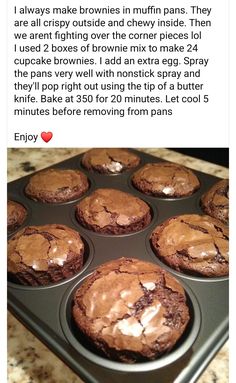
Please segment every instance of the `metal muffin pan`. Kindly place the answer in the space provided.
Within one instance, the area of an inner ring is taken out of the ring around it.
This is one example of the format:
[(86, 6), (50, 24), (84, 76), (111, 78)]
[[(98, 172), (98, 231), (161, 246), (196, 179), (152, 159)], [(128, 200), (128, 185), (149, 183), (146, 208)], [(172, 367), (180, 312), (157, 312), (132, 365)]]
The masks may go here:
[[(191, 196), (178, 199), (166, 199), (144, 195), (133, 187), (131, 180), (133, 172), (148, 162), (158, 162), (163, 160), (147, 154), (133, 150), (141, 159), (141, 163), (137, 168), (121, 174), (103, 175), (90, 171), (85, 170), (81, 163), (82, 154), (48, 167), (80, 169), (87, 175), (90, 183), (90, 189), (78, 200), (65, 203), (55, 204), (35, 202), (27, 197), (24, 192), (25, 187), (32, 174), (12, 182), (8, 184), (8, 198), (21, 203), (27, 208), (29, 215), (21, 227), (29, 225), (40, 225), (52, 223), (64, 224), (78, 231), (81, 235), (85, 243), (85, 263), (81, 271), (71, 278), (58, 283), (43, 287), (34, 287), (22, 286), (11, 281), (8, 282), (8, 305), (11, 312), (86, 382), (93, 383), (143, 383), (144, 379), (150, 383), (191, 383), (195, 382), (215, 354), (228, 338), (228, 278), (204, 278), (187, 275), (173, 270), (161, 262), (153, 253), (149, 240), (150, 234), (155, 227), (166, 219), (174, 215), (189, 213), (202, 213), (199, 203), (201, 195), (216, 182), (219, 178), (192, 170), (199, 178), (201, 185), (200, 189)], [(191, 316), (190, 323), (182, 337), (171, 352), (154, 361), (134, 364), (132, 365), (111, 361), (97, 353), (76, 329), (70, 314), (72, 296), (75, 289), (96, 267), (105, 262), (122, 256), (136, 258), (159, 264), (179, 280), (185, 289)], [(90, 194), (95, 189), (100, 187), (115, 188), (128, 192), (142, 199), (150, 205), (152, 213), (152, 220), (150, 224), (139, 232), (117, 236), (98, 234), (86, 229), (78, 223), (75, 217), (75, 207), (79, 200)]]

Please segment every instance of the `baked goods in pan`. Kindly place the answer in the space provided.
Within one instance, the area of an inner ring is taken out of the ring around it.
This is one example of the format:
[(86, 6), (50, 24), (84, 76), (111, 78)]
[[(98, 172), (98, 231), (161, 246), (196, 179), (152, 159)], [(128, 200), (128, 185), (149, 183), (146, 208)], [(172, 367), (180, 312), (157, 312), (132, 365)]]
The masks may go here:
[(188, 323), (190, 318), (184, 290), (180, 283), (166, 271), (155, 264), (132, 258), (120, 258), (106, 263), (100, 266), (83, 282), (74, 295), (72, 314), (75, 322), (79, 329), (87, 338), (89, 342), (110, 359), (128, 363), (155, 359), (170, 351), (182, 335)]
[(21, 226), (25, 220), (27, 216), (27, 209), (21, 204), (15, 201), (9, 200), (7, 202), (7, 230), (9, 234)]
[(155, 228), (151, 235), (151, 242), (155, 253), (161, 260), (175, 270), (194, 275), (209, 277), (227, 276), (229, 272), (229, 257), (228, 253), (229, 245), (229, 234), (228, 227), (218, 220), (206, 215), (188, 214), (171, 217)]
[(83, 155), (82, 160), (83, 165), (86, 169), (95, 171), (99, 173), (120, 173), (131, 169), (139, 165), (140, 161), (140, 157), (129, 150), (125, 149), (113, 148), (95, 148), (88, 151)]
[(227, 225), (229, 218), (229, 179), (223, 179), (214, 184), (201, 198), (201, 207), (204, 212), (209, 215), (213, 217), (218, 219)]
[(157, 163), (149, 163), (145, 165), (134, 173), (132, 180), (133, 185), (140, 191), (145, 194), (154, 196), (159, 197), (172, 198), (176, 198), (188, 196), (192, 195), (195, 191), (199, 189), (200, 183), (196, 175), (189, 169), (181, 165), (169, 162), (159, 162)]
[(79, 170), (69, 169), (62, 169), (52, 168), (50, 169), (44, 170), (37, 173), (30, 178), (28, 183), (25, 189), (25, 193), (32, 199), (38, 201), (50, 203), (54, 203), (65, 202), (77, 199), (80, 197), (88, 190), (89, 186), (88, 180), (85, 174)]
[(83, 265), (84, 249), (84, 244), (78, 232), (64, 225), (58, 224), (50, 224), (41, 226), (29, 226), (24, 228), (11, 238), (8, 243), (8, 273), (13, 279), (21, 284), (35, 286), (42, 285), (46, 285), (57, 282), (72, 276), (79, 272)]
[(102, 189), (97, 189), (90, 195), (79, 202), (76, 207), (76, 217), (81, 224), (87, 228), (93, 231), (104, 234), (125, 234), (135, 232), (144, 228), (151, 222), (151, 213), (148, 204), (142, 200), (128, 193), (119, 190), (107, 188)]

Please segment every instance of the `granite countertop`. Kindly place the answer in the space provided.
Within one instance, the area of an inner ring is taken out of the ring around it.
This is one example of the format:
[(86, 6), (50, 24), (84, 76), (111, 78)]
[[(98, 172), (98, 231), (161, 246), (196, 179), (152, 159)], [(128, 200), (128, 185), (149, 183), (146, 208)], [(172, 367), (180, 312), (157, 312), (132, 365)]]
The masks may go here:
[[(8, 383), (82, 383), (82, 380), (76, 375), (17, 320), (9, 312), (8, 317)], [(64, 149), (33, 149), (25, 148), (23, 149), (8, 149), (8, 182), (9, 182), (60, 161), (78, 154), (87, 149), (74, 149), (70, 148)], [(141, 150), (164, 159), (178, 163), (203, 172), (223, 178), (228, 178), (228, 169), (223, 167), (177, 153), (173, 151), (165, 149), (142, 149)], [(228, 383), (228, 341), (218, 353), (200, 378), (196, 383)]]

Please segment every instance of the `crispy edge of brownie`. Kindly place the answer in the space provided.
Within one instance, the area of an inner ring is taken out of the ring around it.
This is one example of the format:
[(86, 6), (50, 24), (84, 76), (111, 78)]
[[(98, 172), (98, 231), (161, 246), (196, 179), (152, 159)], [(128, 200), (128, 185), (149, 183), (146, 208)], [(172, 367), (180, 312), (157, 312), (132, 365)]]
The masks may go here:
[[(200, 186), (197, 186), (191, 189), (189, 192), (181, 193), (174, 192), (173, 194), (169, 195), (166, 194), (161, 191), (153, 190), (150, 187), (150, 183), (144, 180), (137, 182), (133, 180), (132, 181), (133, 185), (141, 192), (147, 195), (157, 197), (169, 199), (174, 198), (179, 198), (191, 196), (193, 194), (198, 190)], [(141, 187), (140, 185), (141, 183)]]
[(151, 221), (152, 218), (150, 210), (141, 218), (138, 219), (131, 223), (132, 224), (122, 226), (117, 224), (113, 225), (106, 225), (105, 227), (101, 227), (98, 225), (91, 224), (87, 222), (84, 218), (83, 212), (77, 205), (76, 210), (76, 217), (79, 223), (86, 228), (94, 232), (100, 233), (103, 234), (114, 234), (112, 235), (128, 234), (136, 232), (141, 230), (148, 226)]
[(77, 256), (77, 258), (66, 262), (62, 266), (54, 265), (49, 265), (48, 271), (35, 271), (32, 267), (26, 266), (24, 263), (22, 266), (22, 271), (15, 273), (8, 272), (10, 277), (14, 280), (23, 285), (36, 286), (44, 286), (48, 285), (52, 283), (56, 283), (66, 279), (72, 277), (82, 269), (83, 265), (83, 254)]

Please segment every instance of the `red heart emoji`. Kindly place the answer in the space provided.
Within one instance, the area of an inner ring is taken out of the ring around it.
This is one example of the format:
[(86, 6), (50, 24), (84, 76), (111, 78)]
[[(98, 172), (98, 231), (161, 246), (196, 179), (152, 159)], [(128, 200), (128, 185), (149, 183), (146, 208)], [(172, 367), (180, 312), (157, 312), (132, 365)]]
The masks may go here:
[(46, 143), (50, 141), (53, 135), (52, 132), (42, 132), (41, 135), (41, 137)]

